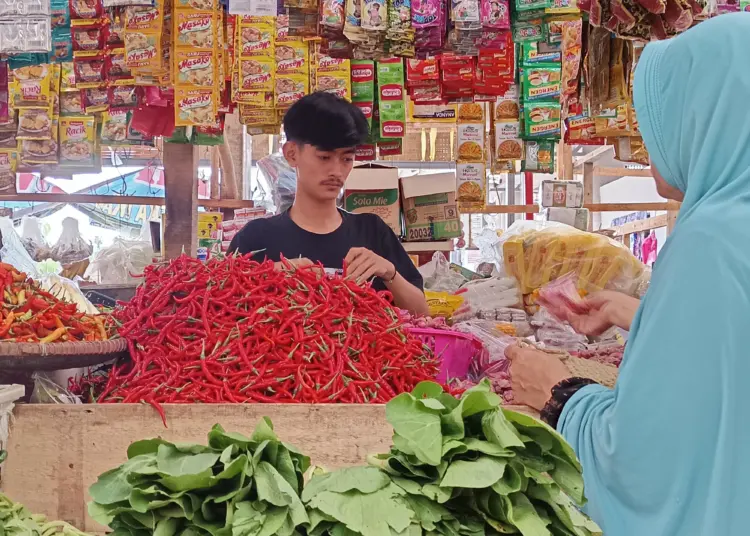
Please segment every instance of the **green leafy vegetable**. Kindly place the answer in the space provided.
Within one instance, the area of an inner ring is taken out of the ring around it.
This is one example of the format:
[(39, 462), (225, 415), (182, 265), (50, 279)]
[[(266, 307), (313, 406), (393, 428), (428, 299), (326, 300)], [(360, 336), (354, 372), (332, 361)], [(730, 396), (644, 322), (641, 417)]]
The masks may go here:
[(63, 521), (47, 521), (45, 516), (37, 514), (32, 514), (22, 505), (14, 502), (4, 494), (0, 493), (0, 535), (7, 536), (90, 536)]
[[(557, 432), (534, 418), (501, 408), (499, 396), (491, 392), (489, 382), (482, 382), (457, 399), (444, 392), (438, 385), (423, 382), (410, 394), (401, 394), (386, 405), (386, 415), (394, 430), (393, 445), (389, 453), (370, 457), (368, 462), (383, 471), (402, 492), (390, 500), (397, 502), (402, 500), (411, 513), (412, 525), (441, 536), (459, 536), (480, 533), (520, 534), (524, 536), (550, 536), (560, 534), (587, 536), (602, 534), (597, 526), (576, 509), (585, 503), (581, 467), (572, 449)], [(352, 523), (338, 511), (328, 510), (325, 524), (331, 536), (338, 527), (364, 535), (363, 528)], [(357, 508), (363, 512), (377, 509), (369, 494), (361, 494)], [(388, 513), (384, 513), (381, 523), (389, 523)], [(392, 534), (400, 531), (390, 524)]]
[(302, 485), (304, 472), (309, 468), (310, 460), (279, 440), (269, 419), (263, 419), (251, 438), (227, 432), (217, 423), (208, 435), (208, 445), (175, 444), (159, 439), (151, 439), (134, 442), (128, 449), (128, 461), (117, 468), (102, 474), (89, 490), (93, 501), (89, 505), (89, 513), (95, 520), (110, 527), (115, 536), (293, 536), (301, 533), (299, 528), (310, 522), (299, 495)]

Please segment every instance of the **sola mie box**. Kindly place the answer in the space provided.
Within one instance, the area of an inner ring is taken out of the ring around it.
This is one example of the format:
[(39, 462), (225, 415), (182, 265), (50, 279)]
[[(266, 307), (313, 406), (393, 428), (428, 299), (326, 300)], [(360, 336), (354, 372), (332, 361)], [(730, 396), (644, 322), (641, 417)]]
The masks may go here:
[(446, 240), (459, 237), (461, 233), (460, 219), (456, 201), (456, 173), (436, 173), (438, 174), (415, 175), (401, 179), (402, 201), (406, 233), (405, 240), (412, 241)]
[(344, 209), (349, 212), (356, 213), (373, 213), (381, 217), (397, 236), (401, 236), (398, 169), (374, 164), (365, 164), (354, 168), (346, 181), (344, 192)]

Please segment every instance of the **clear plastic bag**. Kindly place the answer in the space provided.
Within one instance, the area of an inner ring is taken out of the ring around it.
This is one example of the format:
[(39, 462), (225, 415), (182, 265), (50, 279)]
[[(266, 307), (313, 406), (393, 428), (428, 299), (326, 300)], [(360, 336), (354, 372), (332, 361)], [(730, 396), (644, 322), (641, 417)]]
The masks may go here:
[(498, 245), (501, 249), (505, 273), (517, 279), (523, 294), (529, 294), (549, 282), (570, 272), (577, 273), (577, 287), (590, 293), (607, 288), (636, 296), (645, 292), (651, 272), (623, 245), (602, 235), (581, 231), (572, 227), (554, 222), (521, 221), (515, 223), (501, 236)]
[(449, 262), (441, 252), (435, 252), (431, 260), (427, 263), (419, 268), (420, 273), (423, 277), (425, 289), (440, 292), (454, 293), (463, 285), (468, 281), (463, 275), (451, 269)]
[(146, 266), (152, 263), (154, 253), (150, 241), (142, 240), (127, 240), (117, 237), (110, 246), (101, 249), (95, 253), (85, 273), (85, 277), (101, 284), (139, 284), (141, 280), (137, 276), (142, 274)]
[(32, 376), (34, 386), (30, 402), (37, 404), (82, 404), (79, 398), (66, 389), (62, 387), (43, 373), (34, 373)]
[(9, 217), (0, 218), (0, 232), (2, 236), (2, 249), (0, 249), (0, 260), (15, 267), (15, 268), (33, 278), (37, 277), (36, 263), (26, 248), (23, 241), (14, 228), (12, 220)]
[(49, 292), (58, 299), (66, 302), (76, 304), (78, 311), (87, 314), (99, 314), (100, 311), (87, 299), (76, 283), (57, 274), (49, 274), (40, 277), (37, 281), (41, 288)]
[[(467, 283), (455, 294), (464, 298), (464, 303), (453, 315), (454, 320), (458, 321), (476, 318), (494, 320), (513, 321), (507, 317), (509, 309), (515, 309), (522, 313), (518, 308), (522, 303), (522, 297), (517, 282), (511, 277), (494, 277), (486, 279), (476, 280)], [(522, 318), (525, 320), (525, 313)]]
[(559, 320), (546, 309), (544, 307), (540, 307), (538, 312), (533, 315), (530, 320), (531, 325), (536, 329), (536, 340), (545, 347), (571, 351), (583, 350), (587, 348), (589, 339), (585, 336), (577, 333), (568, 323)]
[(93, 253), (93, 246), (83, 238), (80, 232), (78, 220), (67, 216), (62, 222), (62, 231), (60, 237), (57, 242), (49, 251), (46, 256), (65, 264), (75, 262), (86, 259)]
[(295, 198), (297, 179), (295, 170), (290, 166), (282, 154), (272, 154), (261, 159), (256, 163), (270, 185), (273, 202), (276, 208), (276, 213), (282, 213), (292, 206)]

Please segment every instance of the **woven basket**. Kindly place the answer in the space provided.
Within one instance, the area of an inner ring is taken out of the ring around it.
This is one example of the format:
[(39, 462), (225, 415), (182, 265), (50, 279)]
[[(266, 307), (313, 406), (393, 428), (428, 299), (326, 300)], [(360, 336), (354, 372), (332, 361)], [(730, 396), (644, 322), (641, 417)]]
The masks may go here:
[(33, 370), (58, 370), (90, 366), (107, 362), (127, 354), (127, 343), (125, 339), (114, 339), (106, 341), (82, 342), (58, 342), (46, 344), (28, 343), (0, 342), (0, 370), (28, 371)]
[(616, 366), (601, 363), (573, 356), (565, 351), (546, 348), (541, 348), (534, 344), (524, 341), (519, 341), (519, 346), (523, 347), (532, 348), (559, 357), (570, 373), (577, 377), (587, 378), (607, 387), (614, 388), (620, 370)]

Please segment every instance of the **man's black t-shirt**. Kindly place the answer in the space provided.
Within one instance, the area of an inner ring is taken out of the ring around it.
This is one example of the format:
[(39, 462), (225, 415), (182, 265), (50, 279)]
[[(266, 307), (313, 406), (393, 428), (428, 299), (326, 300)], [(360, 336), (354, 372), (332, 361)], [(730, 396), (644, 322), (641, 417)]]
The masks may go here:
[[(329, 271), (340, 271), (343, 267), (343, 261), (352, 247), (363, 247), (390, 261), (403, 278), (423, 290), (423, 279), (394, 233), (380, 217), (374, 214), (354, 214), (339, 210), (343, 223), (333, 232), (326, 234), (318, 234), (307, 231), (296, 225), (287, 212), (268, 218), (253, 220), (237, 233), (231, 242), (229, 252), (237, 251), (243, 255), (255, 251), (259, 252), (255, 256), (258, 260), (267, 259), (278, 262), (282, 254), (286, 259), (307, 258), (314, 262), (319, 262)], [(377, 290), (385, 290), (385, 285), (379, 278), (375, 278), (373, 285)]]

